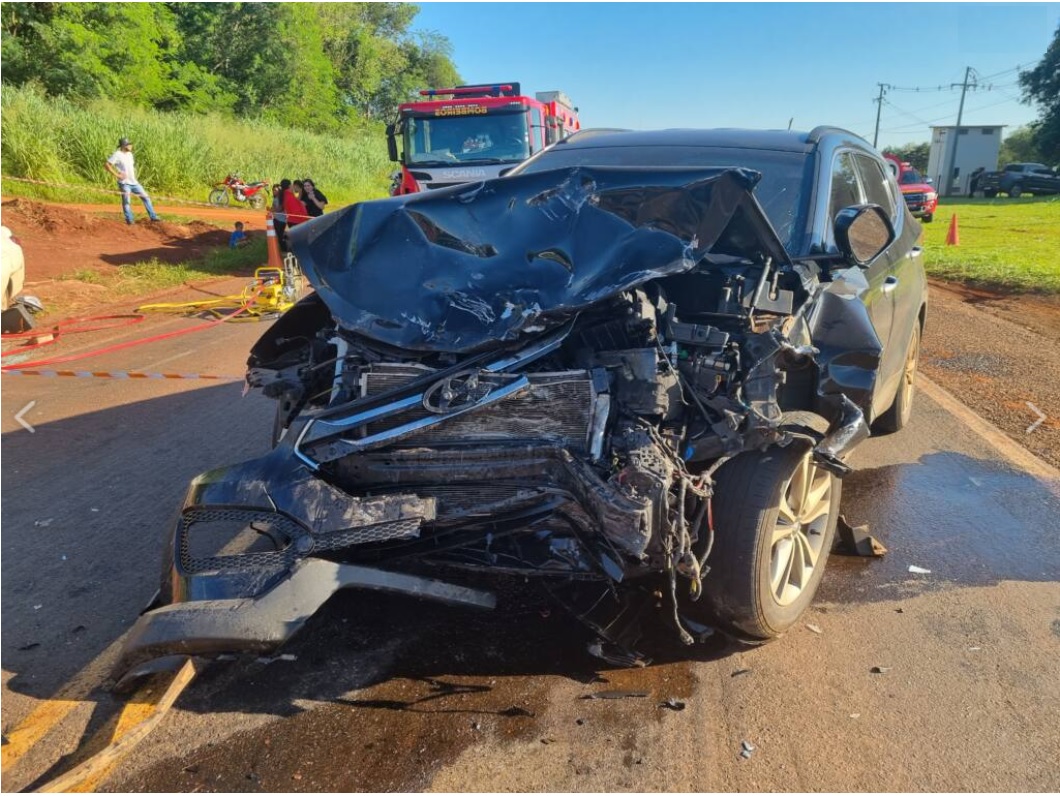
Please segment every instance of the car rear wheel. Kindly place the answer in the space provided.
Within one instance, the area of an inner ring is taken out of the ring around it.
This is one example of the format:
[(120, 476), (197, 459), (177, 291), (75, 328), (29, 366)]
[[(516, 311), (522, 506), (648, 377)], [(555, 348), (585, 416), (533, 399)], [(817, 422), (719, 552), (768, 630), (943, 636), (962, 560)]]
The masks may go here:
[(1016, 184), (1009, 189), (1008, 193), (1011, 198), (1019, 198), (1023, 193), (1021, 185)]
[(890, 408), (877, 419), (872, 428), (876, 431), (884, 434), (896, 433), (907, 425), (911, 417), (913, 401), (915, 396), (915, 383), (917, 371), (920, 337), (920, 327), (918, 322), (914, 327), (904, 361), (901, 380), (893, 402)]
[(997, 190), (984, 190), (983, 194), (987, 198), (995, 198), (999, 192)]
[(813, 463), (812, 452), (805, 443), (795, 442), (784, 448), (745, 452), (718, 470), (714, 503), (715, 542), (708, 563), (711, 569), (703, 581), (705, 599), (713, 619), (740, 636), (752, 640), (768, 640), (781, 634), (798, 621), (811, 603), (822, 576), (836, 530), (841, 492), (840, 479)]

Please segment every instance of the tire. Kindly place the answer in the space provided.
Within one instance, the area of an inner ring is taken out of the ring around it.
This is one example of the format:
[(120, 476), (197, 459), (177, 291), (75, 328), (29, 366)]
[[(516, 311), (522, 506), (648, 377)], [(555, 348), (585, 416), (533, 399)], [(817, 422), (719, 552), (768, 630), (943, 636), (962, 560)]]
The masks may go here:
[(1018, 184), (1014, 184), (1008, 191), (1009, 198), (1018, 198), (1022, 195), (1023, 191), (1022, 186)]
[[(836, 476), (814, 465), (809, 445), (796, 441), (784, 448), (745, 452), (721, 467), (717, 473), (714, 506), (715, 545), (707, 562), (711, 569), (703, 580), (704, 600), (684, 607), (687, 614), (709, 611), (710, 618), (738, 637), (751, 641), (765, 641), (780, 635), (798, 621), (810, 605), (822, 577), (837, 526), (842, 484)], [(806, 482), (811, 485), (810, 501), (795, 497)]]
[(249, 203), (252, 208), (259, 211), (264, 210), (266, 203), (264, 189), (262, 189), (249, 198)]
[(933, 214), (926, 214), (921, 217), (921, 223), (931, 223), (933, 220)]
[(998, 190), (984, 190), (983, 195), (987, 198), (995, 198), (998, 194)]
[(915, 384), (918, 362), (921, 331), (919, 321), (914, 326), (904, 363), (902, 378), (891, 407), (878, 418), (873, 425), (873, 431), (883, 435), (895, 433), (906, 427), (911, 417), (913, 403), (915, 396)]
[(229, 194), (227, 189), (217, 188), (210, 192), (208, 200), (210, 204), (219, 207), (226, 207), (229, 203)]

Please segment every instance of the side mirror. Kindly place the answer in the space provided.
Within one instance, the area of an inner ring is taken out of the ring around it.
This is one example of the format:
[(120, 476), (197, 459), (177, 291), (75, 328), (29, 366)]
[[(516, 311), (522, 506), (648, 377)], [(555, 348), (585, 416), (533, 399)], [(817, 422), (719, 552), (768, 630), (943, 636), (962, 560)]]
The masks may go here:
[(925, 178), (924, 182), (929, 185), (933, 185), (935, 183), (934, 182), (933, 178), (927, 177), (929, 178)]
[(498, 176), (503, 177), (505, 176), (513, 170), (514, 170), (515, 166), (510, 166), (500, 170)]
[(838, 212), (835, 221), (835, 235), (836, 243), (840, 251), (846, 258), (860, 267), (866, 267), (882, 253), (896, 239), (895, 231), (887, 214), (880, 206), (873, 204), (850, 206)]
[(393, 162), (397, 162), (399, 161), (396, 137), (396, 129), (394, 124), (388, 124), (386, 127), (387, 142), (389, 159)]

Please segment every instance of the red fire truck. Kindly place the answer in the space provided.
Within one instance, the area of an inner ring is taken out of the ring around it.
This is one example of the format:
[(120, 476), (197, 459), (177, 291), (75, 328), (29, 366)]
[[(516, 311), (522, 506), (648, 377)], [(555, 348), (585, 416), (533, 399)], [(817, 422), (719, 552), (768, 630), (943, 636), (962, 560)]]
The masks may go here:
[(398, 122), (387, 127), (390, 160), (401, 163), (401, 171), (395, 173), (390, 194), (398, 195), (495, 177), (545, 147), (580, 130), (577, 110), (562, 91), (538, 92), (535, 97), (523, 96), (519, 82), (421, 90), (424, 100), (400, 105)]

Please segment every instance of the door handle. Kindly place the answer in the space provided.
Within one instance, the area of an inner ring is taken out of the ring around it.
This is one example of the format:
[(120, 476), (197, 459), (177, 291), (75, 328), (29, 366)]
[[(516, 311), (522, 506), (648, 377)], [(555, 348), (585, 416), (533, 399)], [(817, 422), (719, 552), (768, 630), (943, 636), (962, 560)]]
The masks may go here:
[(896, 288), (899, 282), (898, 278), (894, 276), (889, 276), (885, 278), (882, 288), (884, 293), (890, 293)]
[(914, 247), (905, 255), (909, 259), (914, 259), (921, 255), (922, 249), (921, 247)]

